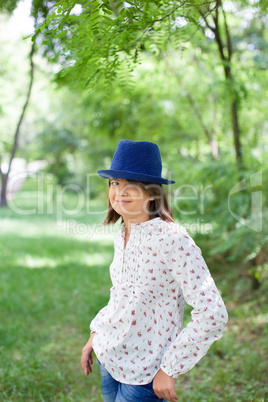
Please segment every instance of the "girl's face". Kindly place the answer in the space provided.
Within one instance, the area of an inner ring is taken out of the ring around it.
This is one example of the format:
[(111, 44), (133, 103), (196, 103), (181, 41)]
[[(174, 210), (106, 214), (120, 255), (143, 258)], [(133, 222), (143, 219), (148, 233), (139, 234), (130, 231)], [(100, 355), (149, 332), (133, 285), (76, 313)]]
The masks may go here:
[(109, 191), (109, 199), (112, 206), (115, 211), (124, 218), (137, 220), (140, 219), (149, 219), (149, 214), (148, 203), (153, 200), (153, 196), (151, 196), (146, 192), (141, 187), (131, 183), (124, 179), (109, 179), (110, 184)]

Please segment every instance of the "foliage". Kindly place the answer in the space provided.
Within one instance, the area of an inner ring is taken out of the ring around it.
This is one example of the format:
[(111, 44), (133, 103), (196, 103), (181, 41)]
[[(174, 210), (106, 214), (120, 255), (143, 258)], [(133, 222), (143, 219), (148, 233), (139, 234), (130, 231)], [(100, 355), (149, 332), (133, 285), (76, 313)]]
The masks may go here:
[[(60, 74), (61, 78), (67, 74), (72, 76), (74, 81), (81, 85), (90, 86), (91, 82), (103, 77), (107, 80), (112, 80), (116, 75), (117, 70), (128, 67), (131, 71), (130, 61), (139, 62), (139, 53), (153, 48), (153, 42), (160, 43), (167, 43), (173, 35), (177, 41), (184, 38), (179, 23), (190, 21), (198, 24), (198, 9), (202, 9), (204, 14), (208, 14), (217, 4), (213, 1), (208, 1), (201, 4), (196, 0), (190, 2), (140, 1), (123, 2), (119, 1), (112, 2), (100, 1), (88, 1), (78, 2), (70, 0), (57, 2), (45, 21), (37, 27), (36, 33), (43, 32), (43, 44), (47, 47), (46, 52), (52, 49), (54, 50), (54, 60), (59, 60), (60, 57), (63, 68)], [(81, 4), (79, 11), (75, 11), (76, 4)]]
[(2, 12), (6, 12), (11, 14), (15, 9), (17, 7), (18, 3), (21, 0), (0, 0), (0, 11)]
[[(206, 17), (210, 22), (210, 14), (223, 4), (229, 19), (238, 20), (243, 18), (248, 9), (248, 5), (238, 1), (232, 8), (228, 2), (212, 1), (201, 2), (196, 0), (190, 2), (142, 1), (134, 0), (128, 3), (120, 1), (82, 1), (78, 2), (70, 0), (68, 1), (59, 1), (55, 3), (46, 20), (41, 20), (36, 30), (36, 34), (41, 32), (43, 37), (43, 50), (49, 59), (60, 61), (62, 68), (58, 76), (63, 82), (67, 80), (79, 88), (94, 86), (97, 81), (103, 77), (106, 82), (110, 82), (123, 71), (127, 68), (131, 72), (136, 62), (141, 63), (140, 55), (145, 52), (154, 53), (171, 45), (175, 51), (181, 52), (190, 43), (194, 43), (201, 33), (207, 38), (207, 50), (215, 35), (205, 25)], [(264, 2), (254, 3), (251, 9), (257, 26)], [(238, 17), (234, 18), (233, 12), (235, 7), (239, 10)], [(238, 30), (243, 31), (243, 25), (237, 25)], [(224, 29), (224, 22), (221, 18), (221, 29)], [(265, 16), (262, 20), (265, 24)]]
[[(219, 259), (219, 270), (221, 270), (223, 262), (240, 264), (244, 266), (244, 274), (252, 279), (252, 287), (259, 286), (267, 270), (268, 256), (267, 244), (268, 238), (268, 202), (267, 163), (263, 163), (251, 158), (251, 168), (241, 173), (235, 164), (222, 161), (197, 163), (195, 167), (190, 169), (193, 165), (192, 161), (189, 165), (189, 169), (185, 169), (182, 183), (186, 183), (185, 189), (183, 184), (173, 198), (175, 202), (173, 206), (176, 218), (196, 233), (196, 238), (205, 249), (207, 258), (213, 256)], [(260, 180), (258, 185), (252, 181), (252, 177), (257, 174)], [(233, 193), (238, 186), (240, 182), (245, 184), (238, 189)]]
[[(200, 226), (198, 238), (209, 246), (210, 254), (220, 255), (230, 262), (244, 262), (245, 270), (264, 271), (264, 264), (252, 266), (259, 251), (265, 252), (267, 225), (267, 184), (265, 180), (267, 153), (266, 135), (267, 127), (266, 117), (267, 103), (267, 34), (264, 28), (266, 19), (257, 19), (252, 9), (245, 23), (243, 3), (234, 16), (230, 10), (227, 17), (233, 32), (233, 53), (236, 78), (236, 89), (239, 93), (241, 123), (245, 168), (239, 172), (233, 161), (231, 126), (226, 116), (228, 112), (228, 94), (224, 82), (223, 72), (215, 57), (216, 47), (213, 39), (197, 29), (188, 41), (179, 44), (179, 51), (175, 49), (173, 39), (164, 47), (161, 37), (157, 43), (157, 33), (144, 41), (144, 48), (139, 55), (139, 61), (131, 73), (121, 65), (117, 75), (108, 85), (106, 78), (95, 80), (94, 90), (72, 93), (67, 86), (57, 88), (49, 82), (53, 77), (55, 66), (49, 65), (37, 55), (37, 83), (22, 132), (18, 155), (29, 161), (43, 158), (48, 162), (47, 171), (53, 173), (55, 180), (63, 186), (70, 184), (77, 185), (83, 192), (86, 188), (89, 175), (91, 181), (90, 190), (91, 196), (106, 200), (107, 182), (98, 178), (96, 172), (100, 168), (109, 167), (116, 144), (122, 138), (157, 142), (160, 147), (163, 161), (163, 176), (171, 172), (176, 183), (170, 191), (176, 218), (188, 225), (194, 225), (201, 221), (213, 228), (205, 236)], [(30, 40), (20, 43), (17, 39), (12, 49), (2, 46), (1, 60), (4, 67), (1, 78), (3, 92), (0, 100), (3, 116), (1, 123), (1, 153), (10, 151), (10, 134), (21, 99), (17, 94), (23, 91), (23, 80), (20, 88), (14, 77), (27, 70), (27, 65), (22, 62), (21, 49), (28, 49)], [(241, 218), (240, 223), (235, 219), (228, 208), (228, 195), (233, 186), (245, 177), (249, 183), (250, 175), (263, 169), (263, 230), (260, 234), (243, 225), (251, 213), (250, 189), (233, 196), (231, 206)], [(205, 212), (197, 208), (195, 214), (182, 212), (191, 212), (194, 201), (187, 199), (176, 203), (175, 198), (182, 185), (188, 186), (189, 194), (202, 186), (212, 188), (205, 193)], [(178, 29), (184, 39), (189, 32), (189, 23)], [(213, 155), (211, 143), (212, 135), (219, 151)], [(1, 42), (4, 46), (4, 29), (1, 35)], [(79, 15), (69, 13), (77, 20)], [(46, 11), (39, 16), (42, 21)]]

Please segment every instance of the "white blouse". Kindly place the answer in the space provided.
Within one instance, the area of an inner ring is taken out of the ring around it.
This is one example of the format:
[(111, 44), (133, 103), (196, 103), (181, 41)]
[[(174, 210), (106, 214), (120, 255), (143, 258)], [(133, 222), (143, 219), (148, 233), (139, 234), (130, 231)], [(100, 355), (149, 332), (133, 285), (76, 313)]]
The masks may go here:
[[(117, 381), (130, 384), (146, 384), (151, 382), (160, 368), (171, 377), (175, 378), (191, 369), (206, 353), (214, 341), (222, 337), (228, 318), (227, 312), (223, 301), (206, 264), (199, 248), (183, 226), (177, 223), (163, 221), (159, 216), (146, 222), (131, 224), (131, 234), (124, 250), (124, 240), (126, 228), (124, 222), (114, 240), (114, 258), (110, 266), (110, 272), (112, 283), (108, 305), (101, 310), (92, 321), (90, 325), (91, 332), (96, 332), (93, 341), (93, 348), (98, 359)], [(191, 314), (191, 320), (186, 327), (182, 328), (183, 323), (184, 301), (193, 307)]]

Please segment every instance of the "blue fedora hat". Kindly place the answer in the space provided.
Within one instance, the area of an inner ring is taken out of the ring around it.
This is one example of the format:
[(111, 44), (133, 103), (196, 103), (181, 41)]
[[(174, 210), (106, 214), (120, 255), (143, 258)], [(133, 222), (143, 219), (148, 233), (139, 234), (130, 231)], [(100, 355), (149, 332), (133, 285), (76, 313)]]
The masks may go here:
[(161, 176), (162, 170), (162, 165), (159, 147), (155, 143), (144, 141), (140, 141), (120, 140), (113, 156), (111, 166), (109, 170), (97, 170), (98, 175), (104, 178), (116, 178), (147, 182), (162, 184), (170, 184), (175, 183), (175, 181), (162, 178)]

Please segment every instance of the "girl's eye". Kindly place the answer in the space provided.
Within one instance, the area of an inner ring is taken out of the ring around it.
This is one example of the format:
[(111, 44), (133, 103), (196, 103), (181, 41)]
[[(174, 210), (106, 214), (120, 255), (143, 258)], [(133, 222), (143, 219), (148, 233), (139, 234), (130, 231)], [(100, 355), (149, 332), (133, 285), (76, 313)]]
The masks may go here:
[(115, 181), (111, 181), (110, 183), (113, 187), (114, 184), (118, 184), (119, 183)]

